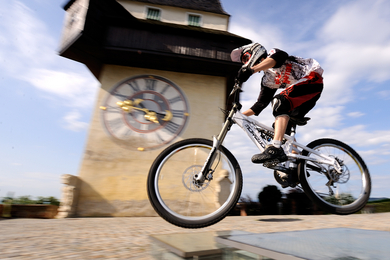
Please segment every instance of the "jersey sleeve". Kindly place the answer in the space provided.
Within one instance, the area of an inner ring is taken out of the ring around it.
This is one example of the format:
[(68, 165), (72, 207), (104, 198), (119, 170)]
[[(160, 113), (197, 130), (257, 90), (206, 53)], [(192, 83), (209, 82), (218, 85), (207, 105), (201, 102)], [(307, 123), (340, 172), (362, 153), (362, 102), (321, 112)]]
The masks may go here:
[(285, 62), (288, 59), (289, 55), (285, 52), (279, 49), (277, 49), (275, 48), (270, 51), (268, 56), (276, 61), (276, 65), (272, 68), (280, 68)]
[(255, 114), (256, 116), (260, 114), (268, 105), (272, 100), (273, 97), (277, 90), (278, 89), (272, 89), (267, 87), (262, 84), (261, 86), (261, 90), (257, 101), (251, 108), (251, 109)]

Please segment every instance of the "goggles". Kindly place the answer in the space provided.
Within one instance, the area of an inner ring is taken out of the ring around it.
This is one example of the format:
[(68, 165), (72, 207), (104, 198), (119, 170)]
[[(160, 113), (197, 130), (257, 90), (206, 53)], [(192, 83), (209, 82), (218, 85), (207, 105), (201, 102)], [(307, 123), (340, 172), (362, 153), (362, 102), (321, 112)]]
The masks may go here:
[(248, 52), (243, 53), (241, 57), (241, 61), (243, 64), (247, 64), (249, 61), (252, 55), (251, 52), (247, 51)]

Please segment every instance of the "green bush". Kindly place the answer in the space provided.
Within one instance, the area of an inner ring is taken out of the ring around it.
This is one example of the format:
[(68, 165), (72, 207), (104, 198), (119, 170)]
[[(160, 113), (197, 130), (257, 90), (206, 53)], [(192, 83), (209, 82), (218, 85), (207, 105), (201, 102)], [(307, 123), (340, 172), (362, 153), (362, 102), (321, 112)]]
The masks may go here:
[(30, 196), (21, 196), (16, 198), (8, 197), (3, 198), (2, 203), (13, 204), (27, 205), (30, 204), (46, 204), (59, 206), (60, 202), (57, 198), (51, 196), (49, 197), (38, 197), (36, 200), (34, 199)]
[(390, 200), (386, 201), (380, 202), (369, 203), (369, 205), (374, 206), (374, 213), (377, 213), (390, 212)]

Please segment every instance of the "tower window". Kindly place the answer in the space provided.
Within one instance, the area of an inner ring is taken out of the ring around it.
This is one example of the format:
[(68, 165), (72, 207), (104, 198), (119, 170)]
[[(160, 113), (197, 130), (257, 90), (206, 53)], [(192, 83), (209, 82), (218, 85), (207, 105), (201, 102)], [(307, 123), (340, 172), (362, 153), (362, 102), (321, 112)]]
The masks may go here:
[(161, 10), (154, 8), (148, 8), (147, 10), (147, 14), (146, 19), (154, 20), (158, 20), (159, 22), (161, 15)]
[(201, 25), (201, 16), (199, 15), (189, 14), (188, 17), (188, 25), (192, 26), (196, 26), (200, 27)]

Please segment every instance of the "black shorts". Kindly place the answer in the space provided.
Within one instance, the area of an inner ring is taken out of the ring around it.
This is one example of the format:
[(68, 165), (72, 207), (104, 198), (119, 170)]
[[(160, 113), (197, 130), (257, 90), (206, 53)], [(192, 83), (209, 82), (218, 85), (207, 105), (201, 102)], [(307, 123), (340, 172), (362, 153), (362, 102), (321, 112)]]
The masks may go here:
[(323, 79), (321, 75), (315, 72), (311, 72), (309, 75), (303, 78), (296, 83), (287, 88), (279, 94), (274, 97), (277, 98), (281, 101), (280, 107), (274, 110), (274, 116), (287, 115), (291, 117), (302, 118), (314, 107), (317, 101), (320, 97), (323, 89)]

